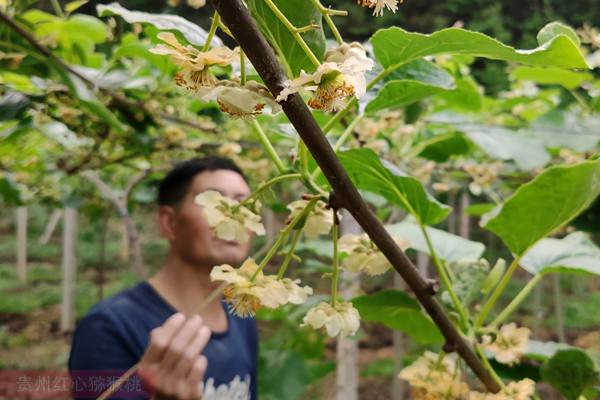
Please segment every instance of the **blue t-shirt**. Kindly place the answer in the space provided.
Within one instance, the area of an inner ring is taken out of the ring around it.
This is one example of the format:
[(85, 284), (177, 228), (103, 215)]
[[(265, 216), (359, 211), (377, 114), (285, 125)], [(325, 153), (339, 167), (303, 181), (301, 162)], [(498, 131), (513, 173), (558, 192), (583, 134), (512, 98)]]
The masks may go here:
[[(95, 398), (116, 378), (140, 360), (148, 345), (151, 330), (164, 324), (167, 319), (177, 311), (158, 294), (148, 282), (144, 281), (96, 304), (79, 323), (75, 331), (68, 364), (73, 380), (74, 398)], [(258, 347), (258, 337), (255, 319), (249, 318), (239, 318), (226, 310), (228, 321), (228, 331), (221, 333), (213, 333), (207, 345), (202, 352), (208, 359), (208, 365), (204, 380), (204, 391), (203, 400), (221, 399), (240, 400), (257, 400), (256, 374)], [(139, 390), (140, 382), (137, 375), (128, 381), (118, 394), (110, 399), (150, 398), (148, 394)], [(94, 375), (92, 371), (101, 371)]]

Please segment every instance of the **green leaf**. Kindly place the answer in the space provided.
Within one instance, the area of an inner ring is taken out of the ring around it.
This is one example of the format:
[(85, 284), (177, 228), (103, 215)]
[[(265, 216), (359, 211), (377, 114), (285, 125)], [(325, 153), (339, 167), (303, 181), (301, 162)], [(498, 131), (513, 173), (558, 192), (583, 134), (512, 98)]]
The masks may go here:
[(360, 296), (352, 299), (352, 303), (359, 312), (362, 320), (381, 323), (388, 327), (405, 333), (418, 343), (423, 344), (435, 344), (443, 342), (443, 337), (434, 323), (421, 309), (419, 303), (404, 292), (389, 290), (385, 290), (369, 295)]
[[(107, 5), (97, 4), (97, 11), (99, 16), (120, 15), (127, 23), (145, 23), (150, 24), (161, 30), (167, 30), (179, 32), (188, 42), (194, 45), (201, 46), (205, 44), (208, 34), (204, 29), (180, 16), (165, 14), (154, 14), (137, 11), (131, 11), (121, 6), (119, 3), (114, 2)], [(215, 35), (211, 41), (211, 45), (217, 47), (223, 46), (223, 42)]]
[(565, 343), (553, 342), (543, 342), (535, 340), (529, 340), (527, 347), (524, 353), (525, 357), (542, 362), (554, 356), (559, 350), (571, 349), (574, 347)]
[(595, 368), (594, 362), (584, 350), (572, 348), (574, 349), (560, 350), (551, 358), (543, 364), (540, 371), (542, 378), (558, 390), (568, 400), (577, 400), (582, 393), (588, 388), (598, 383), (598, 373)]
[(127, 130), (126, 126), (122, 124), (114, 114), (102, 103), (98, 100), (94, 94), (79, 77), (69, 73), (65, 73), (61, 68), (57, 68), (57, 72), (60, 74), (63, 81), (69, 88), (72, 94), (80, 101), (81, 105), (94, 114), (121, 134), (125, 134)]
[[(448, 262), (454, 262), (466, 259), (479, 259), (485, 250), (485, 246), (481, 243), (468, 240), (456, 235), (451, 234), (445, 231), (429, 227), (425, 227), (432, 242), (432, 245), (439, 258)], [(413, 222), (405, 221), (399, 223), (385, 226), (391, 235), (397, 235), (406, 239), (410, 244), (410, 248), (429, 254), (429, 250), (427, 243), (419, 226)]]
[(403, 208), (423, 224), (432, 225), (444, 220), (450, 211), (450, 207), (440, 203), (426, 191), (420, 181), (413, 177), (407, 175), (391, 163), (380, 159), (371, 149), (361, 148), (338, 153), (339, 159), (357, 188), (376, 193), (381, 195), (389, 201)]
[(438, 135), (419, 143), (416, 150), (420, 150), (417, 155), (440, 163), (448, 161), (453, 155), (463, 155), (468, 154), (471, 149), (471, 145), (469, 141), (465, 139), (464, 133), (456, 132), (449, 132), (449, 133)]
[(575, 30), (569, 26), (558, 22), (551, 22), (546, 25), (538, 32), (537, 39), (539, 45), (541, 46), (547, 43), (552, 41), (555, 37), (559, 35), (563, 35), (569, 38), (576, 46), (580, 46), (581, 44), (579, 37)]
[(417, 59), (403, 65), (396, 69), (386, 77), (385, 76), (384, 81), (401, 80), (408, 80), (417, 81), (434, 86), (447, 89), (454, 89), (454, 78), (443, 68), (432, 62), (422, 59)]
[(77, 14), (70, 17), (63, 25), (61, 33), (60, 32), (61, 41), (66, 41), (71, 42), (75, 40), (74, 37), (84, 37), (97, 44), (102, 43), (106, 40), (108, 32), (108, 27), (103, 22), (96, 18), (88, 15)]
[[(264, 0), (248, 0), (247, 4), (253, 16), (257, 21), (262, 32), (287, 64), (289, 72), (294, 76), (298, 76), (301, 69), (309, 72), (315, 70), (314, 66), (289, 31), (271, 10)], [(303, 38), (318, 59), (322, 61), (325, 50), (325, 38), (322, 26), (322, 15), (310, 1), (302, 0), (273, 0), (279, 9), (287, 18), (293, 24), (298, 28), (312, 24), (316, 24), (320, 27), (301, 34)]]
[(575, 89), (585, 82), (591, 81), (593, 79), (593, 75), (589, 73), (573, 71), (555, 67), (545, 68), (541, 67), (519, 66), (513, 70), (510, 76), (512, 80), (526, 80), (534, 82), (538, 84), (553, 84), (560, 85), (568, 89)]
[(478, 203), (480, 204), (475, 204), (471, 205), (464, 209), (464, 211), (467, 215), (472, 216), (481, 216), (491, 211), (497, 206), (493, 203)]
[(499, 236), (515, 255), (522, 255), (532, 246), (540, 240), (567, 223), (588, 207), (593, 200), (600, 194), (600, 160), (593, 160), (569, 166), (555, 166), (547, 169), (530, 182), (523, 185), (503, 204), (490, 213), (486, 214), (482, 220), (482, 225)]
[(78, 0), (67, 3), (64, 8), (66, 12), (69, 14), (76, 10), (82, 6), (88, 3), (89, 0)]
[(579, 272), (590, 273), (600, 275), (600, 249), (584, 232), (575, 232), (562, 239), (546, 238), (541, 240), (527, 252), (521, 260), (521, 266), (528, 271), (533, 274), (552, 272)]
[(40, 126), (39, 128), (42, 133), (60, 144), (70, 150), (79, 147), (93, 144), (93, 140), (89, 138), (80, 138), (65, 125), (62, 123), (57, 121), (53, 121)]
[(21, 93), (12, 91), (0, 96), (0, 121), (8, 120), (19, 117), (30, 105), (31, 103), (28, 97)]
[(475, 144), (491, 158), (501, 160), (513, 160), (519, 169), (526, 171), (545, 166), (550, 160), (550, 156), (546, 150), (542, 140), (526, 133), (494, 126), (472, 125), (457, 125), (456, 127), (466, 134)]
[(564, 68), (574, 68), (587, 69), (588, 66), (581, 52), (575, 43), (567, 36), (560, 34), (538, 48), (530, 50), (517, 50), (483, 34), (458, 28), (448, 28), (429, 34), (414, 33), (406, 31), (398, 27), (393, 27), (376, 31), (371, 40), (376, 57), (383, 67), (392, 69), (410, 61), (427, 56), (446, 53), (476, 56), (498, 60), (519, 62), (532, 65), (553, 66)]
[(366, 113), (374, 113), (383, 109), (398, 108), (402, 107), (438, 93), (449, 90), (441, 87), (427, 84), (418, 81), (408, 80), (394, 80), (385, 84), (373, 100), (368, 103), (365, 110)]

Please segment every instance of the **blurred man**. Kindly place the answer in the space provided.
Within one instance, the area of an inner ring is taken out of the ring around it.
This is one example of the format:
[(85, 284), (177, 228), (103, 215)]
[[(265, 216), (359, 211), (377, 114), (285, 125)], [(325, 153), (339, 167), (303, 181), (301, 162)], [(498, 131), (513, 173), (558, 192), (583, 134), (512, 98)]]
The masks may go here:
[[(227, 159), (214, 157), (185, 161), (176, 167), (161, 181), (158, 197), (158, 221), (161, 233), (169, 242), (169, 252), (165, 264), (153, 277), (96, 304), (78, 325), (74, 335), (69, 364), (70, 373), (76, 378), (84, 371), (126, 371), (142, 358), (139, 375), (154, 399), (216, 399), (255, 400), (258, 341), (255, 321), (251, 318), (242, 319), (227, 312), (225, 304), (218, 295), (202, 312), (202, 316), (188, 318), (219, 284), (211, 282), (209, 275), (213, 266), (223, 264), (239, 266), (248, 255), (250, 240), (244, 244), (218, 239), (207, 223), (200, 206), (194, 203), (195, 196), (206, 190), (215, 190), (230, 198), (242, 200), (251, 193), (244, 175), (234, 163)], [(134, 398), (123, 391), (111, 398)], [(75, 392), (75, 398), (83, 397)]]

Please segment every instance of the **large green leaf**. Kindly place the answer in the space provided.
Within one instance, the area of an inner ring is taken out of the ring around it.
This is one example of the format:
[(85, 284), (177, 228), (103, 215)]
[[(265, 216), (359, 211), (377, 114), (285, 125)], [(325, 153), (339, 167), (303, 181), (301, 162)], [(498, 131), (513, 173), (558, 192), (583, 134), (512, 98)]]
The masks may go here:
[[(118, 2), (114, 2), (107, 5), (97, 4), (97, 11), (99, 16), (118, 15), (129, 23), (147, 23), (152, 25), (161, 30), (169, 30), (178, 32), (190, 43), (194, 45), (201, 46), (205, 44), (208, 34), (204, 29), (180, 16), (165, 14), (154, 14), (137, 11), (131, 11), (123, 7)], [(215, 35), (210, 43), (214, 46), (223, 46), (222, 41)]]
[(540, 138), (521, 132), (499, 127), (478, 125), (456, 125), (463, 132), (483, 151), (489, 156), (494, 159), (503, 160), (513, 160), (519, 169), (524, 170), (530, 170), (545, 166), (550, 160), (550, 156), (544, 147), (544, 143)]
[[(456, 235), (451, 234), (445, 231), (429, 227), (425, 227), (432, 242), (432, 245), (439, 258), (448, 262), (455, 262), (465, 259), (476, 260), (480, 258), (486, 247), (481, 243), (468, 240)], [(416, 224), (408, 221), (404, 221), (399, 223), (385, 226), (391, 235), (397, 235), (406, 239), (410, 244), (410, 248), (429, 254), (430, 252), (420, 227)]]
[(423, 344), (443, 343), (443, 337), (434, 323), (421, 309), (419, 303), (404, 292), (389, 290), (385, 290), (369, 295), (360, 296), (352, 299), (352, 303), (359, 312), (362, 320), (381, 323), (392, 329), (398, 330), (405, 333), (418, 343)]
[(571, 349), (559, 350), (555, 355), (543, 364), (540, 371), (542, 378), (558, 390), (568, 400), (577, 400), (584, 391), (591, 386), (599, 383), (598, 372), (593, 361), (586, 352), (580, 349), (573, 348)]
[[(312, 71), (315, 67), (308, 58), (300, 46), (289, 31), (271, 10), (264, 0), (248, 0), (247, 4), (263, 33), (287, 64), (289, 71), (293, 76), (297, 76), (301, 70)], [(295, 26), (300, 27), (315, 24), (319, 25), (320, 29), (314, 29), (302, 34), (302, 36), (317, 58), (322, 61), (325, 50), (325, 38), (322, 26), (322, 15), (310, 1), (302, 0), (273, 0), (281, 11)]]
[(532, 81), (539, 84), (553, 84), (560, 85), (568, 89), (574, 89), (578, 87), (583, 83), (593, 79), (593, 75), (587, 72), (583, 72), (573, 71), (555, 67), (546, 68), (542, 67), (520, 66), (513, 70), (510, 76), (514, 80), (525, 80)]
[(391, 202), (403, 208), (423, 224), (432, 225), (440, 222), (450, 213), (450, 207), (440, 203), (426, 191), (420, 181), (413, 177), (407, 175), (391, 163), (381, 159), (370, 149), (363, 148), (361, 149), (354, 149), (338, 153), (338, 157), (357, 188), (379, 194)]
[(392, 27), (377, 31), (371, 39), (376, 57), (384, 68), (394, 68), (410, 61), (431, 55), (446, 53), (478, 56), (492, 59), (519, 62), (534, 65), (587, 69), (588, 66), (582, 54), (575, 43), (567, 36), (562, 33), (555, 36), (539, 47), (531, 50), (517, 50), (483, 34), (458, 28), (450, 28), (441, 30), (431, 34), (412, 33), (397, 27)]
[(593, 200), (600, 194), (600, 160), (593, 160), (569, 166), (555, 166), (547, 169), (530, 182), (521, 186), (506, 202), (490, 213), (486, 214), (482, 220), (482, 225), (499, 236), (514, 254), (522, 255), (532, 246), (540, 240), (567, 223), (588, 207)]
[(366, 113), (373, 113), (384, 109), (395, 108), (399, 108), (415, 102), (443, 91), (447, 91), (449, 89), (412, 80), (394, 80), (385, 84), (374, 99), (369, 102), (365, 110)]
[(521, 261), (521, 266), (532, 274), (536, 274), (556, 271), (565, 272), (586, 272), (600, 275), (600, 249), (584, 232), (575, 232), (562, 239), (546, 238), (541, 240), (526, 253)]

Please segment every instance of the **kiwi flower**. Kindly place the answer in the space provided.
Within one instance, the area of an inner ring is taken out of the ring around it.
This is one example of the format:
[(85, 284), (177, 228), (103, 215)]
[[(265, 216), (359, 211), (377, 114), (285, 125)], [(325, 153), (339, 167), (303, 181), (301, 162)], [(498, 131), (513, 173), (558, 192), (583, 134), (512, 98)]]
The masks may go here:
[(235, 268), (227, 264), (214, 266), (210, 274), (211, 281), (222, 281), (227, 283), (223, 291), (225, 300), (229, 305), (232, 312), (241, 317), (253, 316), (261, 306), (273, 309), (289, 303), (294, 304), (300, 304), (306, 301), (308, 295), (313, 293), (312, 288), (306, 286), (302, 287), (299, 280), (292, 280), (288, 278), (279, 279), (274, 275), (266, 275), (259, 271), (259, 267), (252, 258), (248, 258), (239, 268)]
[(313, 73), (301, 72), (299, 77), (292, 80), (284, 81), (284, 88), (276, 98), (278, 102), (287, 100), (288, 96), (303, 89), (315, 92), (308, 103), (311, 108), (326, 111), (337, 111), (345, 106), (347, 98), (353, 95), (360, 99), (366, 92), (366, 82), (365, 73), (373, 68), (374, 61), (367, 57), (365, 49), (358, 42), (344, 43), (333, 49), (326, 52), (323, 63), (319, 65)]
[(218, 192), (213, 190), (208, 190), (196, 195), (195, 202), (197, 205), (202, 206), (203, 212), (206, 217), (208, 223), (213, 229), (218, 238), (229, 241), (234, 240), (242, 244), (247, 242), (250, 237), (249, 231), (253, 231), (256, 235), (265, 235), (265, 230), (260, 216), (235, 200), (225, 196)]

